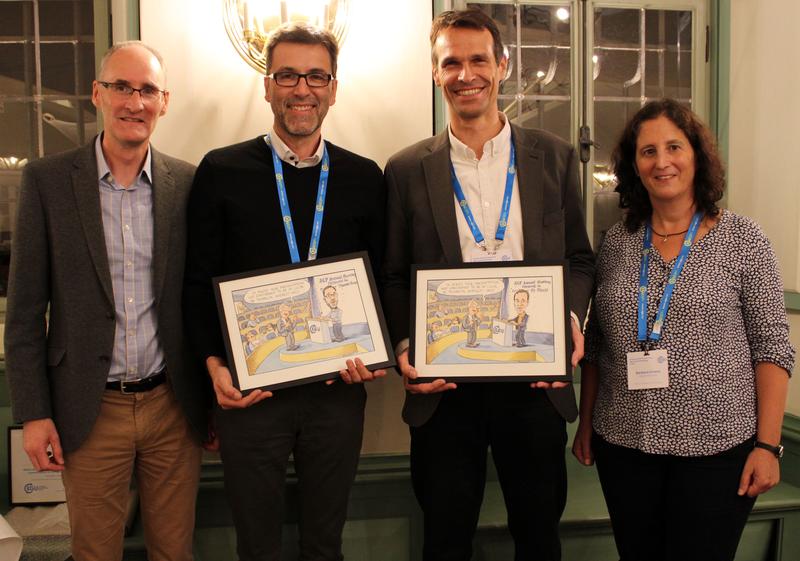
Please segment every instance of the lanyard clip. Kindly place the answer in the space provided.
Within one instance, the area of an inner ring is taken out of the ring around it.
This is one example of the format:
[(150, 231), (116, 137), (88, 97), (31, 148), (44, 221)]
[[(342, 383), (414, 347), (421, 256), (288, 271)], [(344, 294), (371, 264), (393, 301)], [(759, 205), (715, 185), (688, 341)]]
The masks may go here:
[(650, 346), (650, 342), (649, 340), (645, 340), (643, 344), (644, 356), (648, 356), (649, 354)]

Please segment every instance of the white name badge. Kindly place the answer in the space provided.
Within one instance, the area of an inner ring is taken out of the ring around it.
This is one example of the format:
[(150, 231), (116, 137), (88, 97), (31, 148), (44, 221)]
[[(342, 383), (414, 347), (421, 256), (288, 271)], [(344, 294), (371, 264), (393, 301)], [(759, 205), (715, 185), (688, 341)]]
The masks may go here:
[(659, 350), (651, 350), (647, 355), (643, 352), (631, 352), (627, 353), (627, 367), (628, 389), (632, 390), (662, 388), (668, 387), (669, 383), (668, 370), (668, 359), (667, 350), (661, 349)]
[(468, 262), (480, 263), (481, 262), (501, 262), (512, 261), (512, 253), (510, 248), (499, 248), (492, 250), (484, 250), (478, 247), (474, 247), (470, 252), (468, 258)]

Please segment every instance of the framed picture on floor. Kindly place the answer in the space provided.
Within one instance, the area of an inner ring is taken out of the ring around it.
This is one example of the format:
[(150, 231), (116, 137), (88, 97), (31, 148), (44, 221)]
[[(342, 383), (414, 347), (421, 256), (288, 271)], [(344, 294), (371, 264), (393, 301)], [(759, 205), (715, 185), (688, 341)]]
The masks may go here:
[(243, 394), (259, 387), (268, 390), (338, 377), (348, 359), (360, 358), (370, 370), (392, 366), (395, 362), (367, 253), (362, 252), (331, 258), (321, 259), (269, 269), (215, 278), (214, 285), (233, 383)]
[(413, 266), (412, 271), (412, 313), (409, 358), (419, 375), (418, 382), (442, 378), (450, 382), (489, 381), (572, 381), (572, 371), (570, 362), (571, 340), (568, 305), (565, 290), (566, 262), (530, 264), (522, 262), (470, 263), (457, 266)]

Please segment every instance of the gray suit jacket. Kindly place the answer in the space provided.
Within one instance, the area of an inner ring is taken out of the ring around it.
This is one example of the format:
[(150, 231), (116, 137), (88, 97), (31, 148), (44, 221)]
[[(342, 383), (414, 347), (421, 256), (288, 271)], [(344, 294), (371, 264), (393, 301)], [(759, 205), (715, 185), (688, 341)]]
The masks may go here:
[[(111, 279), (102, 222), (94, 141), (83, 147), (33, 162), (25, 166), (20, 194), (17, 224), (12, 244), (5, 337), (6, 365), (15, 422), (53, 417), (64, 451), (76, 450), (89, 433), (97, 417), (110, 366), (116, 323)], [(181, 298), (186, 242), (185, 209), (195, 166), (162, 154), (152, 149), (154, 231), (153, 284), (158, 320), (158, 336), (165, 354), (169, 382), (199, 438), (206, 434), (206, 377), (189, 367), (185, 354), (182, 329)]]
[[(383, 268), (384, 306), (394, 344), (409, 336), (410, 264), (462, 263), (453, 195), (449, 172), (449, 138), (446, 130), (437, 136), (418, 143), (398, 153), (389, 160), (385, 172), (388, 190), (387, 217), (387, 246)], [(594, 258), (586, 232), (579, 188), (577, 154), (569, 144), (555, 136), (540, 130), (524, 129), (511, 125), (517, 156), (519, 192), (522, 211), (525, 260), (568, 260), (570, 265), (568, 292), (570, 307), (583, 320), (593, 286)], [(404, 420), (412, 426), (420, 426), (430, 419), (442, 395), (415, 395), (408, 393), (403, 413)], [(573, 388), (548, 391), (549, 397), (560, 414), (569, 421), (576, 419), (577, 411)]]

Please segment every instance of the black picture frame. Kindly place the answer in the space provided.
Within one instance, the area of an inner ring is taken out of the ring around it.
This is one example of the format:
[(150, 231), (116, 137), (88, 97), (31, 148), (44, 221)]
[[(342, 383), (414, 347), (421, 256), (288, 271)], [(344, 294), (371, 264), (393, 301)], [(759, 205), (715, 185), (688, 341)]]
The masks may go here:
[(391, 367), (395, 363), (386, 324), (367, 252), (358, 252), (333, 257), (213, 278), (213, 285), (233, 383), (244, 395), (255, 389), (271, 390), (336, 378), (348, 358), (360, 358), (370, 370)]
[(569, 305), (566, 284), (568, 277), (568, 261), (549, 261), (527, 262), (510, 262), (467, 263), (456, 265), (412, 265), (409, 361), (419, 374), (413, 383), (429, 382), (438, 378), (453, 382), (519, 381), (572, 382), (571, 352), (572, 346)]

